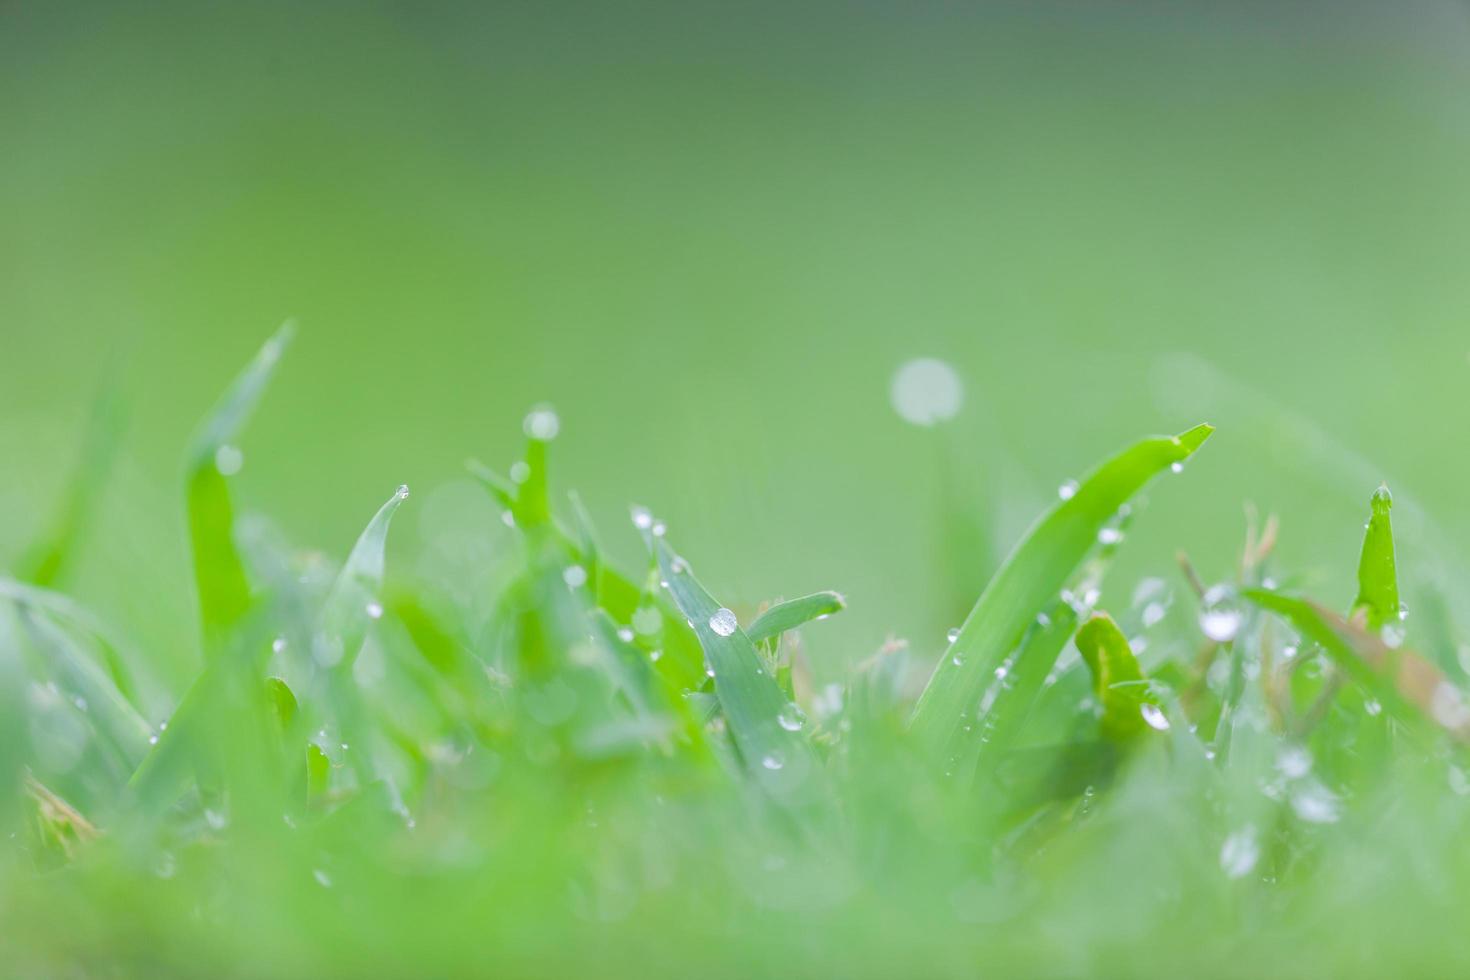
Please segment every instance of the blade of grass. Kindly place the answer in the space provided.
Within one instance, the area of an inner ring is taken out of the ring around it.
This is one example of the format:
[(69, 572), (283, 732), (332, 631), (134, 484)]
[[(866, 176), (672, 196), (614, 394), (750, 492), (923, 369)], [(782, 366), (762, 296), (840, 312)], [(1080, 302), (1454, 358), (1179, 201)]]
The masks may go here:
[(824, 591), (777, 604), (758, 616), (745, 633), (752, 643), (758, 644), (812, 621), (819, 620), (845, 609), (845, 598), (838, 593), (831, 591)]
[(1148, 687), (1148, 683), (1127, 639), (1110, 616), (1101, 612), (1095, 614), (1077, 631), (1076, 646), (1092, 676), (1094, 694), (1102, 708), (1100, 731), (1105, 738), (1115, 742), (1126, 742), (1150, 731), (1152, 727), (1145, 714), (1151, 708), (1158, 718), (1163, 717)]
[(1103, 464), (1083, 481), (1072, 496), (1057, 505), (1037, 523), (1007, 559), (977, 601), (946, 656), (941, 659), (915, 709), (909, 728), (919, 740), (940, 762), (948, 762), (969, 736), (962, 729), (995, 671), (1016, 646), (1029, 622), (1054, 599), (1073, 572), (1097, 543), (1099, 531), (1115, 519), (1121, 506), (1156, 474), (1191, 457), (1214, 429), (1202, 424), (1176, 437), (1147, 438)]
[(207, 659), (214, 656), (226, 644), (223, 636), (241, 620), (250, 607), (252, 597), (248, 577), (233, 536), (233, 510), (226, 476), (221, 471), (221, 455), (230, 453), (230, 443), (245, 424), (264, 391), (285, 348), (295, 331), (290, 321), (268, 339), (252, 361), (243, 370), (203, 422), (187, 458), (187, 504), (189, 536)]
[(1352, 607), (1351, 616), (1363, 616), (1369, 630), (1377, 631), (1399, 620), (1400, 606), (1393, 535), (1390, 516), (1392, 498), (1386, 486), (1380, 486), (1371, 497), (1371, 514), (1365, 532), (1358, 569), (1358, 592)]
[(763, 663), (754, 644), (724, 608), (694, 578), (687, 563), (677, 557), (661, 536), (645, 535), (676, 604), (692, 625), (714, 674), (715, 691), (747, 774), (778, 804), (792, 810), (811, 811), (823, 802), (821, 762), (802, 730), (803, 722)]

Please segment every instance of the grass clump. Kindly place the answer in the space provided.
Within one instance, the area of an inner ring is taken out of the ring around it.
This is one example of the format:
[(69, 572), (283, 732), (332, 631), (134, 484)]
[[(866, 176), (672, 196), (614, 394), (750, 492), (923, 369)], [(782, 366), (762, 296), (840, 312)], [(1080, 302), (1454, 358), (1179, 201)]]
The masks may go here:
[(1443, 915), (1465, 897), (1470, 780), (1463, 768), (1470, 713), (1454, 677), (1406, 642), (1387, 489), (1373, 494), (1354, 601), (1343, 615), (1277, 584), (1274, 524), (1249, 535), (1237, 580), (1205, 586), (1190, 572), (1140, 581), (1130, 602), (1097, 608), (1139, 489), (1201, 449), (1211, 428), (1143, 440), (1101, 464), (1039, 520), (993, 577), (947, 648), (911, 654), (901, 642), (855, 658), (843, 684), (813, 685), (798, 636), (846, 606), (834, 591), (773, 603), (745, 623), (706, 587), (653, 513), (632, 510), (649, 558), (630, 573), (608, 563), (581, 502), (556, 505), (549, 466), (558, 419), (545, 407), (526, 418), (526, 453), (507, 476), (470, 464), (515, 535), (498, 588), (475, 610), (455, 604), (449, 583), (405, 575), (385, 562), (392, 518), (409, 497), (401, 487), (372, 518), (340, 568), (328, 573), (269, 536), (246, 534), (234, 515), (235, 440), (285, 347), (286, 332), (270, 340), (206, 421), (187, 460), (186, 501), (200, 624), (200, 672), (164, 725), (144, 720), (149, 658), (60, 591), (80, 518), (105, 475), (106, 439), (93, 450), (54, 534), (0, 584), (0, 951), (17, 976), (188, 976), (681, 974), (974, 975), (985, 970), (1047, 975), (1459, 972), (1470, 953)]

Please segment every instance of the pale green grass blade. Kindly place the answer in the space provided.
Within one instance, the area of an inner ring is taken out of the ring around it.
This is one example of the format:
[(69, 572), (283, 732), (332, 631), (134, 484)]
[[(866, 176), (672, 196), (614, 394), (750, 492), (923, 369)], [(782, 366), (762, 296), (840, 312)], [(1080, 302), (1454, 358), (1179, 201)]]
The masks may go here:
[(251, 590), (245, 567), (235, 543), (233, 510), (226, 473), (234, 468), (235, 449), (231, 444), (245, 424), (262, 395), (295, 329), (289, 322), (270, 338), (224, 394), (201, 426), (188, 456), (186, 481), (188, 523), (198, 601), (205, 638), (206, 656), (214, 656), (224, 644), (223, 634), (239, 622), (251, 606)]
[(1391, 516), (1392, 498), (1386, 486), (1380, 486), (1371, 498), (1371, 514), (1365, 532), (1358, 570), (1358, 590), (1352, 609), (1352, 616), (1363, 616), (1368, 628), (1376, 631), (1397, 623), (1400, 617), (1400, 604)]
[(69, 630), (87, 637), (95, 644), (112, 682), (125, 699), (136, 708), (139, 704), (128, 660), (139, 655), (128, 647), (128, 655), (124, 655), (124, 642), (99, 618), (79, 603), (60, 593), (14, 580), (0, 578), (0, 597), (24, 606), (49, 617)]
[(824, 591), (777, 604), (758, 616), (745, 633), (752, 643), (758, 644), (812, 621), (823, 619), (844, 609), (846, 604), (843, 596), (834, 591)]
[(1116, 519), (1120, 508), (1155, 475), (1187, 460), (1214, 430), (1202, 424), (1176, 437), (1147, 438), (1103, 464), (1080, 484), (1071, 497), (1059, 503), (1038, 522), (1007, 559), (980, 597), (946, 656), (940, 660), (914, 712), (910, 730), (942, 762), (948, 762), (971, 735), (964, 730), (995, 671), (1016, 646), (1028, 624), (1052, 602), (1085, 557), (1097, 545), (1099, 532)]
[(387, 539), (393, 516), (409, 495), (408, 487), (402, 485), (381, 507), (360, 535), (336, 579), (322, 609), (313, 654), (321, 666), (349, 669), (360, 651), (372, 621), (384, 615), (381, 596), (385, 569)]

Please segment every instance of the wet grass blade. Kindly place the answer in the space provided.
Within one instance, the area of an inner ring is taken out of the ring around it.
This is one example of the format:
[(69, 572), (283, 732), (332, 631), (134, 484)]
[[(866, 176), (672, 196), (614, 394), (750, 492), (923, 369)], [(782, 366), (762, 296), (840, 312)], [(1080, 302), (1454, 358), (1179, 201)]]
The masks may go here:
[(824, 591), (777, 604), (758, 616), (746, 631), (747, 637), (754, 643), (758, 644), (812, 621), (824, 618), (845, 609), (845, 598), (838, 593), (831, 591)]
[(1062, 501), (1038, 522), (1007, 559), (977, 601), (946, 656), (940, 660), (914, 712), (910, 730), (941, 761), (948, 760), (970, 736), (963, 729), (996, 670), (1016, 646), (1028, 624), (1054, 600), (1071, 575), (1097, 543), (1099, 532), (1117, 517), (1119, 509), (1156, 474), (1188, 459), (1214, 430), (1202, 424), (1176, 437), (1147, 438), (1103, 464), (1083, 481), (1071, 497)]
[(1358, 570), (1358, 592), (1352, 607), (1352, 616), (1363, 616), (1368, 628), (1377, 631), (1399, 620), (1400, 604), (1391, 516), (1392, 498), (1386, 486), (1380, 486), (1371, 499), (1371, 513), (1365, 532)]
[(749, 636), (739, 628), (732, 613), (720, 605), (691, 574), (688, 564), (677, 557), (661, 537), (646, 536), (675, 603), (692, 625), (714, 674), (715, 692), (747, 774), (779, 805), (794, 810), (813, 810), (823, 802), (820, 760), (802, 730), (805, 721), (768, 671)]
[(1366, 687), (1405, 721), (1412, 722), (1422, 717), (1431, 720), (1462, 741), (1470, 741), (1470, 709), (1461, 693), (1432, 662), (1411, 650), (1391, 647), (1378, 635), (1368, 631), (1311, 600), (1262, 589), (1249, 589), (1242, 593), (1245, 598), (1268, 611), (1285, 618), (1306, 637), (1318, 643), (1351, 678)]
[(251, 591), (246, 571), (233, 536), (233, 509), (225, 472), (238, 452), (231, 444), (260, 399), (295, 329), (289, 322), (271, 337), (228, 389), (201, 426), (188, 457), (186, 490), (189, 534), (201, 621), (204, 633), (206, 658), (214, 656), (225, 644), (223, 635), (238, 623), (250, 608)]

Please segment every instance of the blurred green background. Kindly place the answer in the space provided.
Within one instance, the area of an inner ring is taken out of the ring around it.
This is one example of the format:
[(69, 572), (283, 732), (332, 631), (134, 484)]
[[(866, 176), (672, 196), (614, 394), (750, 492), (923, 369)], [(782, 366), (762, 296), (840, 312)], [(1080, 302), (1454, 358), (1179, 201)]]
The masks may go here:
[[(1168, 569), (1182, 547), (1214, 578), (1234, 560), (1246, 498), (1284, 517), (1284, 560), (1335, 606), (1346, 601), (1368, 494), (1382, 478), (1395, 489), (1407, 572), (1454, 582), (1470, 526), (1465, 516), (1470, 216), (1470, 7), (1447, 3), (846, 5), (325, 3), (76, 4), (2, 0), (0, 33), (0, 565), (31, 540), (70, 472), (90, 400), (113, 377), (129, 409), (126, 447), (74, 590), (151, 646), (175, 686), (194, 670), (180, 492), (181, 455), (195, 422), (268, 333), (290, 316), (302, 331), (246, 441), (239, 496), (304, 545), (341, 556), (373, 510), (400, 481), (416, 491), (393, 545), (396, 567), (409, 572), (495, 552), (494, 512), (460, 476), (466, 455), (504, 468), (519, 450), (524, 410), (545, 399), (561, 411), (556, 478), (581, 490), (612, 551), (630, 562), (640, 551), (625, 515), (630, 501), (654, 507), (707, 583), (736, 608), (826, 586), (847, 592), (852, 611), (809, 637), (820, 670), (868, 653), (890, 630), (937, 649), (1003, 551), (1065, 480), (1136, 436), (1211, 420), (1221, 431), (1186, 475), (1156, 487), (1116, 581)], [(905, 425), (888, 402), (893, 371), (919, 355), (948, 360), (967, 386), (962, 414), (934, 430)]]

